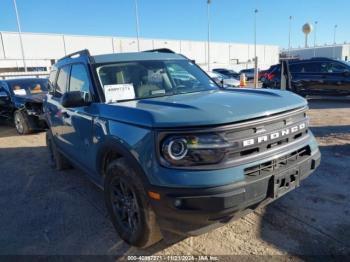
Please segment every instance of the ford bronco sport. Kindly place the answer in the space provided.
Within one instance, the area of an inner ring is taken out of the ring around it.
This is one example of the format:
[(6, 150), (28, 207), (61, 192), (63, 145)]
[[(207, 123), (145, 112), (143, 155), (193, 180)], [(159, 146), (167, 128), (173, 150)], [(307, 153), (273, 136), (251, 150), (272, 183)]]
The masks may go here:
[(267, 204), (299, 186), (301, 182), (315, 170), (320, 162), (320, 152), (312, 132), (308, 129), (307, 104), (305, 99), (288, 91), (245, 89), (226, 90), (220, 87), (192, 61), (181, 55), (164, 50), (91, 56), (86, 49), (63, 58), (54, 65), (49, 80), (49, 93), (44, 104), (44, 112), (48, 121), (47, 143), (51, 153), (53, 167), (59, 170), (73, 165), (85, 171), (91, 180), (104, 190), (106, 206), (113, 224), (122, 239), (134, 246), (146, 247), (160, 240), (164, 231), (182, 235), (197, 235), (228, 222), (245, 214), (260, 205)]

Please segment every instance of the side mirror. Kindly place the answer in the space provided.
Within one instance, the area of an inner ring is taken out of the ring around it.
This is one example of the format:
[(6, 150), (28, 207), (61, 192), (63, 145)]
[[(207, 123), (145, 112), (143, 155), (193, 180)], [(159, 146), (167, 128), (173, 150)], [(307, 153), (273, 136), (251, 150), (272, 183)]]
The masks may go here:
[(9, 99), (9, 98), (8, 94), (4, 91), (0, 91), (0, 100), (1, 100), (5, 101)]
[(61, 99), (61, 103), (63, 107), (67, 108), (76, 107), (88, 106), (90, 103), (85, 100), (82, 93), (79, 91), (74, 91), (72, 92), (68, 92), (63, 95)]

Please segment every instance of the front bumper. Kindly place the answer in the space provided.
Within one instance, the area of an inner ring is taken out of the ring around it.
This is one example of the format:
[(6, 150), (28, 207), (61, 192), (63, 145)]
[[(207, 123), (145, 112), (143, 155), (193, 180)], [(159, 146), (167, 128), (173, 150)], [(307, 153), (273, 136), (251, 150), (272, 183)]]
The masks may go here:
[[(300, 181), (306, 178), (317, 168), (320, 163), (321, 154), (318, 149), (308, 155), (301, 157), (292, 164), (281, 169), (264, 172), (255, 173), (254, 176), (246, 175), (244, 180), (228, 185), (209, 188), (184, 188), (186, 189), (155, 187), (151, 190), (161, 193), (161, 201), (151, 200), (154, 209), (157, 215), (157, 219), (160, 227), (164, 230), (183, 235), (198, 235), (220, 226), (228, 222), (241, 217), (258, 207), (269, 203), (298, 186)], [(276, 190), (276, 181), (281, 176), (284, 178), (297, 177), (297, 184), (289, 183), (280, 190)]]

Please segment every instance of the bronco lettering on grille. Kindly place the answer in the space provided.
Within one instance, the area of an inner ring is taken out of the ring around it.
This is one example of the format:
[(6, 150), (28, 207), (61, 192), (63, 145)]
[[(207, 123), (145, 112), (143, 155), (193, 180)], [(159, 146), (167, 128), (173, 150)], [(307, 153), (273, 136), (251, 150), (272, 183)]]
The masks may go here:
[(302, 130), (306, 128), (306, 123), (301, 123), (301, 124), (284, 129), (281, 130), (276, 132), (265, 135), (260, 136), (256, 138), (248, 139), (243, 141), (243, 147), (252, 146), (250, 145), (258, 144), (272, 140), (292, 134)]

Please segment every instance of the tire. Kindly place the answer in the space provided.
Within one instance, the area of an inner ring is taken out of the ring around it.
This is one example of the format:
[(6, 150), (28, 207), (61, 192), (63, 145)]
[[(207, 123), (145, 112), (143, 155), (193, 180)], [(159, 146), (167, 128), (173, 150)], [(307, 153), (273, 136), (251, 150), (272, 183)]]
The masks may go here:
[(60, 171), (71, 168), (71, 165), (67, 159), (58, 151), (56, 146), (53, 140), (53, 138), (52, 134), (50, 130), (47, 130), (46, 133), (46, 141), (47, 147), (49, 151), (50, 162), (50, 166), (58, 171)]
[(140, 177), (136, 173), (132, 166), (127, 162), (125, 158), (120, 158), (113, 161), (108, 165), (106, 175), (104, 187), (105, 200), (108, 212), (114, 226), (120, 237), (129, 244), (141, 248), (146, 248), (156, 243), (162, 239), (162, 236), (158, 225), (156, 221), (156, 216), (150, 205)]
[(16, 130), (18, 134), (23, 135), (31, 133), (31, 131), (28, 120), (27, 116), (22, 112), (19, 110), (18, 110), (14, 112), (14, 122)]

